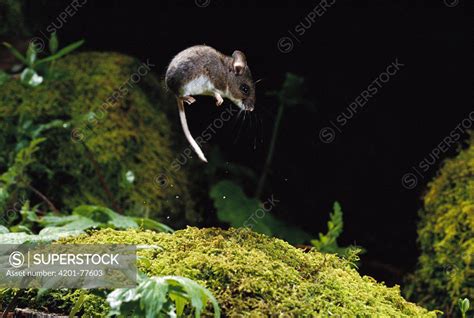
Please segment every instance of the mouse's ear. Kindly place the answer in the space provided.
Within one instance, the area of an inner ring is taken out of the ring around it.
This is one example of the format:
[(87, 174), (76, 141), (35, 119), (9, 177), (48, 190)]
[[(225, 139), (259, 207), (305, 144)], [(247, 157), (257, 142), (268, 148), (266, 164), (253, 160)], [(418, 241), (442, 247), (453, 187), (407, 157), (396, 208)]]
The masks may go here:
[(235, 51), (234, 51), (232, 55), (233, 59), (233, 69), (236, 74), (237, 75), (241, 75), (243, 71), (247, 64), (246, 59), (246, 58), (243, 52), (237, 50)]

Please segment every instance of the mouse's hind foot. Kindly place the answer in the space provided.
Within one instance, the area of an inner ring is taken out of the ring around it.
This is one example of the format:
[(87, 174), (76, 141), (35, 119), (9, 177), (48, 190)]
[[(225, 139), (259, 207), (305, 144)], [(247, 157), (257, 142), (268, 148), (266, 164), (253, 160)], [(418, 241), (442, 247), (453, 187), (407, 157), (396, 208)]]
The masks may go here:
[(224, 101), (222, 97), (218, 92), (214, 92), (214, 96), (216, 100), (216, 105), (218, 106), (222, 105), (223, 101)]
[(187, 104), (190, 105), (195, 102), (196, 102), (196, 99), (191, 96), (183, 96), (179, 98), (181, 99), (181, 100)]

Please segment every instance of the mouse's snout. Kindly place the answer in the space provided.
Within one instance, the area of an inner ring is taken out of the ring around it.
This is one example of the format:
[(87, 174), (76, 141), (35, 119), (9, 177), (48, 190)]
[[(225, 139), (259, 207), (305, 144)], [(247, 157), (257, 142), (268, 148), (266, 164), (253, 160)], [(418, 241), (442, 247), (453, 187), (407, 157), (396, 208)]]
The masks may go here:
[(244, 107), (242, 107), (245, 111), (249, 111), (250, 112), (254, 111), (255, 107), (255, 102), (254, 98), (245, 98), (247, 99), (243, 99), (241, 105)]

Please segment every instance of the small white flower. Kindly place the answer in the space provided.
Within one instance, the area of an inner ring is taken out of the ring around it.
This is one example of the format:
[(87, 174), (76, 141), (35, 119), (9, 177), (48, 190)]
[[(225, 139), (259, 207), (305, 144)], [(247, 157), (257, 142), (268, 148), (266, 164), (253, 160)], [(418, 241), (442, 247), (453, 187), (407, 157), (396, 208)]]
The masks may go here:
[(125, 176), (126, 176), (126, 180), (130, 183), (133, 183), (135, 179), (135, 176), (133, 172), (132, 171), (128, 171)]

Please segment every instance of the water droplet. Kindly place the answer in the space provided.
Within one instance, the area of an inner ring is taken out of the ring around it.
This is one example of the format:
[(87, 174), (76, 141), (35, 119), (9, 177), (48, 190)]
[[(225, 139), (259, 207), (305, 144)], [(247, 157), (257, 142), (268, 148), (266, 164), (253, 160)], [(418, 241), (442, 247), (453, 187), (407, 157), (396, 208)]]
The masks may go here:
[(223, 199), (226, 199), (226, 196), (223, 196)]

